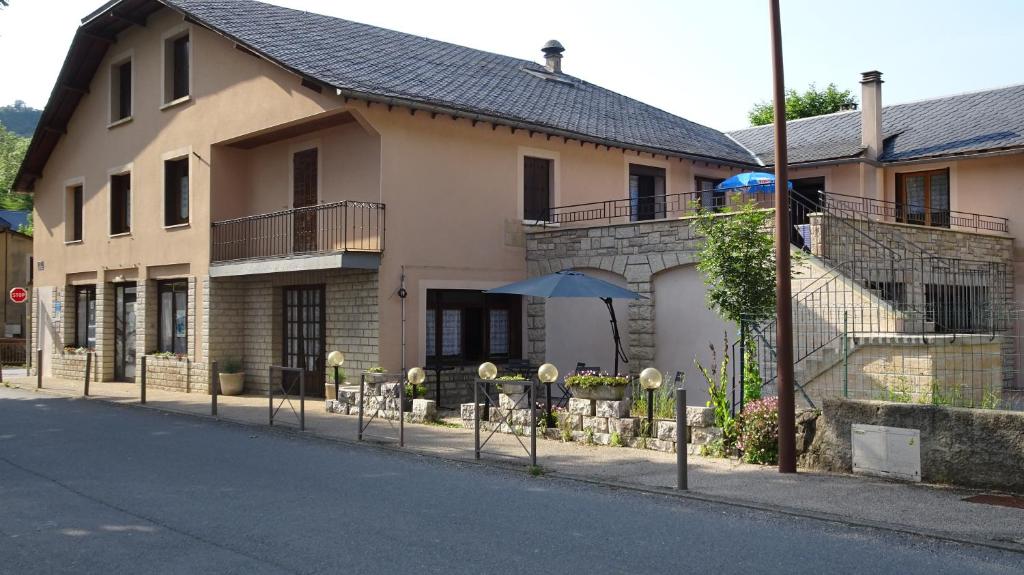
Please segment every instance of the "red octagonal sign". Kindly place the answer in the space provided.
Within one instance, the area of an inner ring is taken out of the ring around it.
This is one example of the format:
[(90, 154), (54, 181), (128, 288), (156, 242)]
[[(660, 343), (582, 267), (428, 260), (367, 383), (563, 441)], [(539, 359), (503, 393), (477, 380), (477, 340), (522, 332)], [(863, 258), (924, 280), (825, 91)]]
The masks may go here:
[(28, 297), (28, 293), (26, 289), (22, 287), (15, 287), (10, 290), (9, 296), (12, 302), (17, 303), (24, 303)]

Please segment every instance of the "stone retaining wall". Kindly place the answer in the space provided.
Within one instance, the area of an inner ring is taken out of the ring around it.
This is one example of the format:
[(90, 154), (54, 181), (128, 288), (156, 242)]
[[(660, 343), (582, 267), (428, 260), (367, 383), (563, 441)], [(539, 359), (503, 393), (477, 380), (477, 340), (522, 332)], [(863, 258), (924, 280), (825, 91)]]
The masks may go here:
[(852, 423), (915, 429), (920, 431), (922, 477), (923, 481), (1019, 492), (1024, 492), (1024, 412), (952, 408), (938, 406), (835, 399), (825, 401), (810, 448), (801, 458), (802, 465), (822, 470), (852, 472)]
[[(540, 434), (553, 439), (561, 438), (564, 429), (572, 435), (573, 441), (601, 445), (613, 445), (617, 439), (617, 446), (652, 449), (667, 452), (675, 452), (677, 447), (676, 420), (654, 420), (654, 437), (648, 437), (649, 429), (647, 419), (630, 416), (630, 401), (605, 401), (571, 398), (567, 409), (558, 413), (559, 428), (538, 430)], [(506, 394), (499, 394), (500, 406), (490, 408), (489, 421), (481, 421), (481, 427), (488, 431), (496, 428), (498, 432), (525, 434), (529, 432), (531, 412), (527, 409), (514, 409), (515, 403)], [(687, 429), (685, 433), (686, 441), (692, 446), (705, 445), (721, 437), (721, 429), (713, 427), (714, 413), (711, 407), (686, 406)], [(462, 405), (460, 413), (464, 427), (472, 428), (474, 424), (474, 404), (468, 403)], [(538, 411), (537, 418), (541, 418), (542, 412)], [(482, 411), (485, 405), (479, 404)]]

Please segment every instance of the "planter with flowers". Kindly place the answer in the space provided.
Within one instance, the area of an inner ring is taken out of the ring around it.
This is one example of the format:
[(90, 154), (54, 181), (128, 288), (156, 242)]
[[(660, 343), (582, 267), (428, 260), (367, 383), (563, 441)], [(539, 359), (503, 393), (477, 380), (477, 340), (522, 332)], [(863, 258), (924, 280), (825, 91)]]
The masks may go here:
[(620, 401), (624, 398), (628, 390), (629, 379), (625, 376), (613, 376), (605, 373), (587, 372), (581, 372), (568, 375), (565, 379), (565, 385), (571, 392), (574, 398), (594, 400)]
[(499, 377), (495, 380), (499, 393), (499, 401), (501, 409), (526, 409), (529, 407), (528, 388), (532, 383), (521, 375), (509, 375)]
[(234, 359), (230, 359), (223, 362), (220, 366), (220, 370), (218, 374), (219, 382), (219, 393), (225, 395), (241, 395), (244, 389), (244, 375), (242, 361)]

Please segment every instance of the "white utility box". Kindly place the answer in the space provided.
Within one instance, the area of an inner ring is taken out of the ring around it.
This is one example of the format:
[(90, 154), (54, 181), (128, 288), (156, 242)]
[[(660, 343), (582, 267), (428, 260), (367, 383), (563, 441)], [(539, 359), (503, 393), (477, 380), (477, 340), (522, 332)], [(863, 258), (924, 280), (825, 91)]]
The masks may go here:
[(920, 430), (858, 424), (852, 424), (853, 472), (917, 482), (921, 481)]

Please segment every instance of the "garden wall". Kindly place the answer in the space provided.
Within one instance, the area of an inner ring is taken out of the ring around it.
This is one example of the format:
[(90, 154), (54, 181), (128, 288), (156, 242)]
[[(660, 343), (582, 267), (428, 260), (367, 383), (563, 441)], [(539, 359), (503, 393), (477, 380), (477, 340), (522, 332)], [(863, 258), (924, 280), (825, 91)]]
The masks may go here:
[(808, 451), (801, 456), (801, 463), (807, 467), (830, 471), (851, 472), (852, 468), (851, 427), (854, 423), (916, 429), (920, 431), (922, 479), (928, 482), (946, 483), (964, 486), (1024, 492), (1024, 412), (956, 408), (928, 405), (834, 399), (824, 401), (823, 412), (817, 423), (815, 436)]

